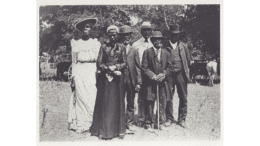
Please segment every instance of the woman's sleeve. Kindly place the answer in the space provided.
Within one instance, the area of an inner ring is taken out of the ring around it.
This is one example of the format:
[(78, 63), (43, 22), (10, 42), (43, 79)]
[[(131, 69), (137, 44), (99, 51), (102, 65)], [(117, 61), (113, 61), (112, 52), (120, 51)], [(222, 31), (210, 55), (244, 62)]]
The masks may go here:
[(71, 40), (71, 44), (72, 52), (71, 50), (72, 55), (71, 53), (72, 57), (72, 76), (76, 75), (75, 74), (75, 70), (74, 72), (73, 66), (76, 64), (78, 56), (78, 51), (77, 53), (75, 41), (74, 39)]
[(103, 47), (105, 46), (101, 46), (99, 50), (97, 61), (97, 65), (96, 63), (97, 67), (97, 69), (103, 71), (107, 70), (108, 68), (104, 63), (103, 56), (104, 52), (103, 54)]
[(72, 54), (71, 53), (72, 56), (72, 64), (75, 64), (77, 60), (78, 54), (78, 52), (76, 46), (76, 42), (73, 38), (70, 43), (71, 43), (71, 48), (72, 52), (71, 50)]
[(126, 65), (126, 50), (124, 46), (118, 46), (121, 47), (122, 55), (122, 56), (118, 62), (120, 63), (115, 64), (116, 66), (116, 70), (120, 70), (120, 71), (124, 69), (125, 69)]
[(93, 50), (95, 58), (97, 58), (99, 54), (100, 46), (101, 48), (101, 43), (96, 39), (94, 39), (94, 45), (93, 49), (95, 50)]

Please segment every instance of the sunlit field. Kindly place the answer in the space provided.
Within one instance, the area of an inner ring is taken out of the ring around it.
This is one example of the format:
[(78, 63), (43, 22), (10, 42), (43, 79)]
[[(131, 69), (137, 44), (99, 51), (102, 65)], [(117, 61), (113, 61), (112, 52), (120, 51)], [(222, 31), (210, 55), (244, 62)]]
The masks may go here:
[[(220, 100), (220, 83), (214, 85), (214, 87), (210, 87), (198, 84), (188, 84), (188, 113), (187, 117), (186, 122), (188, 129), (184, 129), (179, 126), (175, 124), (169, 127), (168, 126), (169, 131), (160, 131), (156, 134), (147, 132), (144, 128), (140, 127), (138, 131), (133, 134), (127, 134), (123, 140), (134, 140), (138, 141), (147, 140), (219, 140), (221, 136), (221, 131)], [(95, 141), (99, 138), (92, 136), (91, 137), (89, 131), (82, 134), (77, 133), (68, 129), (67, 117), (69, 101), (72, 95), (69, 83), (68, 82), (50, 81), (40, 81), (39, 84), (40, 91), (39, 96), (39, 130), (40, 132), (39, 137), (40, 141)], [(174, 98), (174, 116), (176, 120), (177, 118), (178, 106), (179, 100), (176, 92)], [(111, 140), (114, 141), (120, 141), (117, 137)], [(95, 95), (92, 96), (95, 98)]]

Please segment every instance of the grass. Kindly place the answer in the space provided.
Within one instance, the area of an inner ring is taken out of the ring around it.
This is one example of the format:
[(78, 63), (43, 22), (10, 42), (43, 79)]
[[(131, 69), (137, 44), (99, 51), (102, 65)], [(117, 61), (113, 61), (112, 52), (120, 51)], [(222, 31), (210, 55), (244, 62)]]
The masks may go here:
[[(219, 140), (221, 132), (220, 105), (220, 84), (216, 84), (214, 87), (210, 87), (193, 84), (188, 84), (188, 114), (186, 119), (186, 123), (189, 128), (188, 129), (184, 129), (179, 126), (174, 124), (168, 128), (170, 132), (163, 131), (159, 131), (158, 136), (152, 133), (147, 132), (145, 129), (140, 127), (136, 133), (132, 135), (126, 135), (124, 141), (127, 140), (141, 141), (146, 140), (207, 140)], [(77, 133), (68, 129), (67, 116), (68, 110), (69, 100), (72, 94), (70, 87), (68, 82), (44, 81), (40, 81), (39, 106), (39, 137), (40, 141), (93, 141), (98, 140), (98, 138), (90, 135), (90, 133), (86, 132), (82, 134)], [(174, 98), (174, 116), (176, 120), (177, 118), (178, 106), (179, 100), (176, 92)], [(118, 137), (111, 140), (114, 141), (119, 141)], [(44, 124), (42, 124), (43, 118), (44, 120)], [(45, 112), (45, 119), (44, 117)]]

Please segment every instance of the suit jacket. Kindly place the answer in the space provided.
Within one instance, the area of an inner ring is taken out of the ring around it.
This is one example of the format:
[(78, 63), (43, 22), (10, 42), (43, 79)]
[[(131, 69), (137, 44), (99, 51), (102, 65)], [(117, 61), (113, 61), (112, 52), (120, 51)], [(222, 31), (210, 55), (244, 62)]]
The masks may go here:
[(137, 49), (132, 47), (133, 46), (130, 46), (128, 54), (125, 56), (127, 56), (127, 60), (126, 60), (129, 71), (132, 81), (133, 86), (136, 86), (137, 84), (141, 85), (142, 84), (141, 71), (139, 55), (139, 53)]
[[(188, 82), (189, 80), (190, 82), (189, 71), (190, 73), (189, 69), (191, 65), (191, 59), (192, 59), (188, 49), (186, 45), (183, 43), (179, 41), (177, 45), (177, 48), (175, 49), (179, 49), (180, 53), (181, 61), (182, 59), (183, 71), (185, 72), (185, 76)], [(169, 41), (168, 40), (166, 44), (164, 44), (165, 51), (166, 49), (170, 54), (172, 62), (173, 62), (173, 55), (172, 57), (173, 52), (172, 54), (173, 49)]]
[[(153, 47), (144, 51), (143, 55), (142, 64), (142, 70), (144, 74), (143, 79), (143, 85), (146, 91), (146, 100), (156, 100), (156, 87), (157, 83), (153, 80), (151, 79), (155, 76), (153, 75), (158, 75), (159, 73), (156, 73), (155, 56), (154, 48)], [(163, 49), (161, 49), (161, 66), (163, 71), (161, 73), (164, 73), (166, 78), (171, 75), (172, 69), (172, 64), (171, 60), (170, 55), (168, 52)], [(163, 80), (160, 84), (159, 82), (160, 89), (161, 89), (167, 92), (166, 93), (167, 100), (171, 98), (172, 96), (172, 92), (170, 89), (170, 87), (166, 81), (167, 80)]]

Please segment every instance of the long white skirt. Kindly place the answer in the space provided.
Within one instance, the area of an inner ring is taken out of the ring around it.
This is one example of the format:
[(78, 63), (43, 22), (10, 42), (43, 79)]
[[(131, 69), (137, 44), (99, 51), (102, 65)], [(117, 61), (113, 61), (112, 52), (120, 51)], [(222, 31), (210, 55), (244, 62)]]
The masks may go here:
[[(69, 107), (68, 119), (69, 125), (69, 129), (75, 130), (75, 131), (80, 133), (89, 130), (90, 127), (92, 123), (93, 118), (93, 114), (96, 96), (96, 87), (95, 85), (96, 81), (95, 77), (96, 65), (95, 63), (77, 63), (72, 69), (73, 71), (72, 75), (73, 74), (75, 81), (75, 91), (72, 96), (70, 100)], [(76, 102), (74, 103), (72, 98), (76, 98)]]

